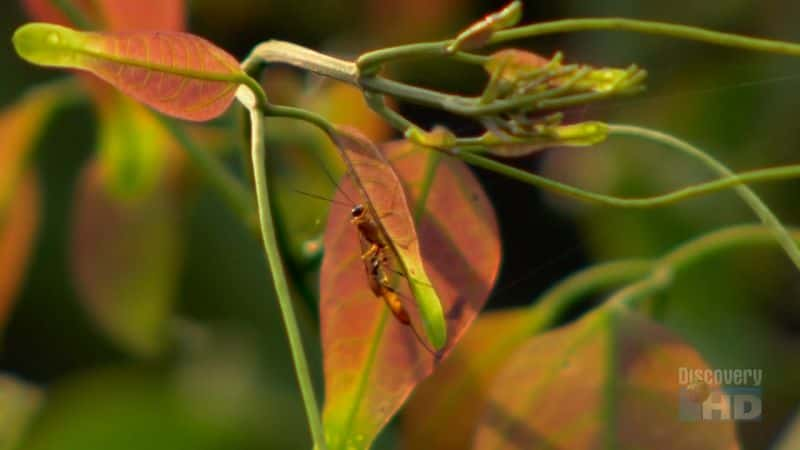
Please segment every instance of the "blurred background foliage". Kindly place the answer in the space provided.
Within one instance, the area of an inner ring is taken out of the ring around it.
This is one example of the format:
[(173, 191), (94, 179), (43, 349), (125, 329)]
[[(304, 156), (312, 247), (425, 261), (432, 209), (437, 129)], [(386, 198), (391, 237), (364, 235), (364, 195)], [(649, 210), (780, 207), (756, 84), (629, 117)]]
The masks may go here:
[[(258, 243), (208, 186), (199, 183), (191, 168), (168, 213), (179, 226), (157, 234), (132, 237), (152, 251), (151, 260), (170, 267), (162, 291), (140, 290), (139, 303), (163, 310), (156, 344), (133, 342), (148, 331), (117, 329), (151, 325), (134, 320), (137, 305), (105, 311), (75, 287), (81, 270), (72, 253), (101, 245), (91, 237), (107, 226), (95, 223), (80, 240), (74, 240), (75, 215), (84, 209), (81, 174), (92, 157), (97, 138), (95, 111), (85, 104), (58, 112), (38, 142), (35, 161), (41, 191), (39, 225), (30, 259), (0, 341), (0, 387), (17, 412), (42, 406), (21, 446), (34, 449), (155, 449), (308, 448), (308, 437), (282, 326)], [(550, 36), (518, 44), (546, 55), (562, 49), (569, 60), (607, 66), (625, 66), (633, 62), (649, 70), (649, 92), (636, 97), (568, 111), (567, 118), (639, 124), (670, 132), (704, 148), (736, 170), (797, 163), (800, 153), (800, 134), (795, 113), (800, 82), (800, 60), (625, 33), (600, 32)], [(790, 422), (800, 403), (800, 278), (778, 249), (724, 253), (685, 275), (654, 304), (653, 315), (694, 346), (713, 367), (764, 369), (764, 419), (737, 425), (746, 449), (766, 449)], [(750, 212), (733, 193), (724, 193), (661, 209), (630, 211), (589, 206), (546, 195), (526, 185), (478, 171), (498, 213), (504, 247), (503, 269), (488, 308), (525, 305), (562, 277), (594, 262), (617, 258), (656, 256), (696, 235), (729, 224), (754, 221)], [(343, 56), (382, 46), (447, 37), (502, 3), (459, 0), (260, 0), (194, 0), (189, 7), (189, 28), (241, 58), (258, 42), (275, 37)], [(299, 302), (313, 369), (320, 374), (316, 303), (316, 269), (319, 259), (318, 238), (325, 224), (327, 204), (296, 192), (330, 195), (334, 188), (324, 172), (341, 173), (340, 163), (322, 136), (305, 125), (275, 120), (269, 124), (268, 147), (282, 239)], [(799, 42), (800, 10), (792, 0), (694, 2), (690, 1), (566, 0), (525, 3), (525, 22), (580, 16), (621, 16), (675, 22)], [(615, 138), (591, 150), (551, 150), (514, 164), (594, 190), (623, 195), (655, 193), (710, 177), (703, 168), (665, 150)], [(356, 92), (283, 68), (266, 74), (267, 94), (275, 101), (296, 104), (322, 112), (334, 122), (357, 126), (378, 141), (392, 137), (390, 130), (366, 110)], [(0, 46), (0, 105), (10, 105), (37, 83), (65, 76), (22, 63), (7, 42), (14, 28), (28, 20), (15, 0), (4, 0), (0, 23), (7, 45)], [(450, 91), (475, 92), (485, 77), (480, 71), (431, 61), (392, 67), (397, 78)], [(787, 224), (800, 224), (800, 181), (758, 186), (757, 191)], [(397, 105), (422, 125), (446, 124), (459, 133), (478, 131), (474, 124), (411, 105)], [(235, 166), (237, 134), (206, 138)], [(391, 426), (378, 443), (379, 448), (399, 448), (399, 428)], [(0, 435), (7, 425), (5, 404), (0, 409)], [(165, 208), (137, 205), (149, 213)], [(216, 125), (231, 125), (233, 113)]]

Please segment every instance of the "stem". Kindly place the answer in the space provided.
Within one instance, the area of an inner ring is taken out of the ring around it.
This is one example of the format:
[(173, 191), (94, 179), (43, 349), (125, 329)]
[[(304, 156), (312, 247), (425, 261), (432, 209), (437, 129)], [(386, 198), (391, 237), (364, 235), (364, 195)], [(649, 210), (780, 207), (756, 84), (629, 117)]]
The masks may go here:
[(278, 247), (272, 216), (268, 190), (265, 162), (264, 129), (264, 114), (259, 108), (250, 108), (252, 157), (258, 207), (258, 214), (264, 249), (269, 265), (288, 338), (298, 381), (314, 443), (316, 449), (325, 450), (326, 445), (319, 413), (307, 361), (303, 347), (299, 328), (296, 319), (280, 253)]
[[(609, 124), (609, 130), (610, 134), (635, 137), (645, 139), (680, 151), (700, 161), (717, 173), (725, 177), (736, 176), (733, 172), (720, 162), (707, 153), (692, 145), (673, 136), (653, 130), (635, 126)], [(800, 270), (800, 249), (780, 221), (749, 186), (741, 185), (734, 188), (739, 196), (747, 203), (761, 220), (774, 234), (776, 238), (796, 267)]]
[(547, 190), (559, 194), (580, 200), (608, 206), (628, 208), (652, 208), (672, 204), (682, 200), (709, 194), (747, 183), (764, 182), (800, 178), (800, 165), (792, 165), (744, 172), (731, 176), (708, 182), (696, 184), (661, 195), (646, 197), (632, 197), (628, 198), (605, 195), (585, 190), (558, 182), (499, 162), (474, 153), (456, 150), (452, 150), (448, 153), (468, 163)]
[(76, 27), (83, 30), (94, 30), (98, 28), (84, 13), (84, 12), (74, 5), (72, 1), (68, 0), (50, 0), (50, 3), (66, 16), (69, 21)]
[(736, 34), (713, 31), (697, 27), (652, 21), (618, 18), (582, 18), (561, 20), (528, 25), (497, 32), (489, 41), (493, 44), (502, 43), (507, 41), (557, 33), (597, 30), (606, 30), (625, 31), (664, 36), (747, 50), (783, 54), (793, 56), (800, 56), (800, 45), (781, 41), (759, 38), (748, 37)]
[[(741, 49), (794, 56), (800, 56), (800, 45), (781, 41), (749, 37), (728, 33), (712, 31), (696, 27), (659, 22), (620, 18), (584, 18), (560, 20), (527, 25), (496, 32), (489, 41), (490, 45), (515, 40), (550, 34), (594, 30), (627, 31), (645, 34), (659, 35), (716, 45)], [(387, 62), (445, 55), (446, 49), (454, 40), (446, 40), (437, 42), (418, 43), (387, 48), (365, 53), (357, 61), (358, 66), (364, 70), (372, 70)]]
[(243, 69), (248, 73), (253, 73), (261, 63), (271, 63), (275, 62), (287, 64), (316, 73), (320, 75), (336, 79), (350, 84), (357, 85), (358, 75), (358, 69), (354, 63), (326, 55), (293, 43), (275, 40), (270, 40), (255, 47), (247, 58), (242, 64)]
[(170, 119), (161, 115), (156, 115), (189, 156), (190, 160), (194, 163), (208, 183), (213, 187), (218, 190), (222, 197), (230, 207), (239, 217), (246, 226), (254, 229), (258, 227), (254, 207), (254, 198), (234, 176), (215, 158), (198, 146), (181, 125)]
[[(605, 304), (611, 307), (623, 306), (631, 307), (670, 286), (675, 274), (687, 268), (706, 257), (719, 252), (744, 245), (757, 245), (774, 241), (773, 230), (763, 226), (750, 226), (731, 227), (704, 235), (677, 248), (654, 263), (648, 277), (619, 291), (608, 300)], [(793, 241), (800, 241), (800, 230), (791, 230), (790, 236)]]

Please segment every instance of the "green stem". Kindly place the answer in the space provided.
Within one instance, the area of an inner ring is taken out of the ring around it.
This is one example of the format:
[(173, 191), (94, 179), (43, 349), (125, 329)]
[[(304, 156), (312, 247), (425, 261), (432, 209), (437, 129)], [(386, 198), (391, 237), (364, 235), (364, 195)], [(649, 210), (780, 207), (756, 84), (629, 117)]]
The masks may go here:
[[(731, 227), (704, 235), (677, 248), (654, 263), (648, 277), (626, 287), (614, 294), (605, 304), (611, 307), (631, 307), (670, 286), (676, 274), (688, 268), (704, 258), (720, 252), (745, 245), (758, 245), (774, 241), (773, 230), (767, 227), (750, 225)], [(800, 230), (792, 230), (789, 235), (793, 241), (800, 242)]]
[(257, 229), (257, 220), (254, 207), (255, 199), (233, 175), (215, 158), (208, 152), (198, 146), (182, 125), (161, 115), (157, 115), (161, 122), (178, 142), (198, 169), (207, 182), (219, 192), (228, 205), (247, 227)]
[(76, 27), (83, 30), (95, 30), (99, 28), (77, 7), (69, 0), (51, 0), (51, 4), (64, 14), (71, 23)]
[(793, 165), (743, 172), (735, 175), (704, 183), (700, 183), (657, 196), (624, 198), (600, 194), (561, 183), (499, 162), (474, 153), (456, 150), (452, 150), (448, 153), (468, 163), (552, 192), (580, 200), (608, 206), (627, 208), (652, 208), (673, 204), (679, 201), (720, 191), (730, 187), (750, 183), (775, 181), (800, 178), (800, 165)]
[(288, 338), (298, 381), (314, 443), (316, 449), (326, 450), (324, 435), (307, 361), (295, 315), (282, 261), (277, 242), (269, 198), (265, 162), (265, 151), (264, 140), (265, 122), (263, 112), (257, 108), (250, 108), (252, 157), (259, 219), (263, 245), (271, 273)]
[[(720, 162), (702, 150), (673, 136), (657, 131), (630, 125), (619, 125), (609, 124), (609, 133), (613, 135), (630, 136), (648, 140), (664, 146), (678, 150), (698, 160), (723, 177), (736, 176), (733, 172)], [(780, 221), (749, 186), (739, 185), (734, 188), (738, 195), (747, 203), (766, 226), (773, 231), (777, 240), (798, 269), (800, 269), (800, 249)]]
[(721, 46), (761, 52), (783, 54), (793, 56), (800, 56), (800, 45), (781, 41), (749, 37), (728, 33), (707, 30), (702, 28), (661, 22), (621, 18), (580, 18), (538, 23), (496, 32), (490, 40), (491, 45), (509, 41), (549, 34), (597, 30), (604, 30), (625, 31), (664, 36), (706, 43)]
[[(723, 46), (748, 50), (796, 56), (800, 56), (800, 45), (781, 41), (749, 37), (728, 33), (712, 31), (696, 27), (659, 22), (620, 18), (584, 18), (560, 20), (527, 25), (496, 32), (490, 40), (490, 44), (497, 44), (515, 40), (550, 34), (596, 30), (627, 31), (645, 34), (659, 35)], [(363, 70), (374, 70), (382, 64), (403, 60), (446, 55), (446, 49), (454, 40), (445, 40), (437, 42), (418, 43), (382, 49), (366, 53), (358, 58), (357, 64)]]

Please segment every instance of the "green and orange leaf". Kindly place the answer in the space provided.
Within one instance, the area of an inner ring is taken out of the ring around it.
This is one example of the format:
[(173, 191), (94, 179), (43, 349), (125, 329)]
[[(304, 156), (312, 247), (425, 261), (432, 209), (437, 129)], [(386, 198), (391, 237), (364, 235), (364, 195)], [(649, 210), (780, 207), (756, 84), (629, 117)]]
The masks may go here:
[(121, 91), (163, 113), (186, 120), (203, 121), (218, 117), (228, 108), (235, 96), (238, 86), (246, 79), (235, 58), (206, 40), (192, 34), (173, 32), (127, 32), (99, 33), (81, 32), (57, 25), (32, 22), (20, 28), (14, 34), (13, 41), (18, 54), (31, 63), (45, 66), (78, 69), (88, 71), (109, 83)]
[[(499, 270), (500, 244), (493, 210), (480, 185), (464, 164), (455, 160), (438, 158), (422, 148), (402, 142), (388, 145), (383, 150), (399, 175), (411, 204), (417, 206), (431, 161), (439, 160), (427, 198), (417, 217), (419, 245), (425, 270), (442, 303), (447, 329), (448, 341), (443, 350), (434, 355), (427, 350), (409, 327), (394, 319), (382, 301), (374, 296), (368, 285), (361, 258), (358, 232), (349, 221), (350, 210), (340, 205), (361, 194), (350, 178), (345, 178), (329, 215), (325, 236), (325, 250), (320, 281), (321, 297), (320, 311), (326, 388), (324, 423), (330, 448), (336, 450), (348, 448), (366, 449), (380, 430), (398, 410), (418, 383), (426, 377), (459, 340), (484, 305)], [(403, 296), (411, 297), (407, 287)]]
[(11, 202), (0, 216), (0, 330), (5, 325), (17, 292), (24, 277), (35, 239), (39, 218), (40, 196), (36, 178), (32, 172), (28, 172), (22, 179), (15, 190)]
[(153, 356), (163, 349), (168, 333), (181, 263), (182, 243), (180, 228), (180, 210), (175, 189), (168, 177), (161, 178), (159, 186), (147, 195), (122, 201), (108, 190), (103, 167), (95, 161), (84, 170), (77, 193), (72, 233), (71, 254), (76, 286), (79, 296), (89, 314), (106, 333), (121, 347), (143, 356)]
[(437, 350), (445, 346), (447, 339), (447, 329), (441, 301), (425, 270), (415, 225), (403, 185), (398, 176), (381, 151), (376, 146), (357, 131), (340, 129), (335, 138), (357, 191), (353, 198), (368, 205), (389, 243), (392, 253), (396, 255), (400, 271), (409, 281), (411, 295), (403, 301), (406, 311), (410, 313), (413, 327), (420, 331), (430, 346)]
[(738, 449), (735, 426), (731, 421), (710, 422), (681, 420), (678, 405), (682, 389), (677, 376), (680, 368), (707, 369), (707, 365), (698, 353), (664, 328), (634, 313), (620, 309), (606, 308), (586, 315), (577, 322), (552, 332), (532, 338), (516, 351), (493, 381), (482, 420), (476, 431), (472, 449), (563, 448), (575, 449), (622, 448), (724, 450)]

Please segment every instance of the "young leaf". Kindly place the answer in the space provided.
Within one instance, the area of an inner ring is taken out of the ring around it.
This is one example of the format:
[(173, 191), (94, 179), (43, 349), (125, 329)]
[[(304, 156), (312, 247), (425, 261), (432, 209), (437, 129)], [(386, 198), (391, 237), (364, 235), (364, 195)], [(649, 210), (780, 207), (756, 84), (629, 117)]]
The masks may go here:
[(685, 389), (679, 382), (679, 368), (708, 369), (707, 365), (699, 354), (664, 328), (632, 312), (608, 308), (590, 313), (577, 322), (555, 331), (530, 339), (511, 357), (493, 383), (482, 420), (476, 432), (473, 449), (560, 448), (576, 449), (619, 448), (726, 450), (739, 448), (733, 421), (682, 421), (678, 406)]
[(76, 211), (73, 224), (71, 249), (78, 293), (89, 313), (106, 333), (122, 347), (141, 355), (150, 356), (158, 353), (164, 345), (177, 283), (181, 251), (180, 212), (171, 186), (162, 185), (145, 197), (123, 202), (109, 194), (103, 182), (102, 166), (94, 161), (83, 173), (76, 199)]
[(210, 120), (222, 114), (233, 101), (236, 89), (245, 76), (234, 58), (205, 39), (186, 33), (164, 32), (96, 33), (81, 32), (57, 25), (32, 22), (20, 28), (14, 34), (13, 41), (18, 54), (28, 61), (38, 65), (86, 70), (94, 74), (128, 95), (166, 114), (183, 119), (197, 121)]
[[(397, 411), (414, 388), (456, 344), (481, 309), (497, 276), (500, 262), (500, 245), (494, 213), (482, 189), (466, 165), (456, 160), (444, 159), (438, 161), (429, 193), (417, 221), (420, 243), (425, 269), (441, 299), (447, 324), (448, 344), (438, 355), (432, 355), (419, 341), (411, 329), (393, 318), (384, 304), (369, 288), (361, 259), (358, 232), (350, 222), (350, 208), (339, 205), (360, 194), (349, 178), (344, 179), (329, 215), (325, 236), (325, 249), (320, 282), (321, 297), (320, 308), (326, 391), (324, 422), (329, 446), (332, 450), (367, 448), (380, 430)], [(412, 209), (416, 209), (431, 160), (439, 159), (429, 151), (402, 142), (384, 146), (386, 157), (393, 163), (407, 190)]]
[[(434, 349), (439, 350), (447, 343), (447, 331), (441, 301), (426, 272), (423, 263), (417, 233), (402, 183), (392, 167), (377, 147), (357, 132), (340, 130), (335, 139), (359, 193), (353, 198), (364, 202), (375, 215), (375, 219), (388, 242), (391, 252), (396, 256), (403, 275), (414, 282), (409, 283), (413, 299), (404, 301), (405, 309), (410, 312), (418, 310), (425, 338)], [(411, 314), (415, 329), (417, 325), (413, 318), (417, 315)]]
[(28, 172), (13, 192), (13, 199), (4, 212), (0, 214), (0, 330), (5, 325), (14, 299), (24, 275), (27, 264), (33, 245), (39, 220), (39, 192), (34, 173)]

